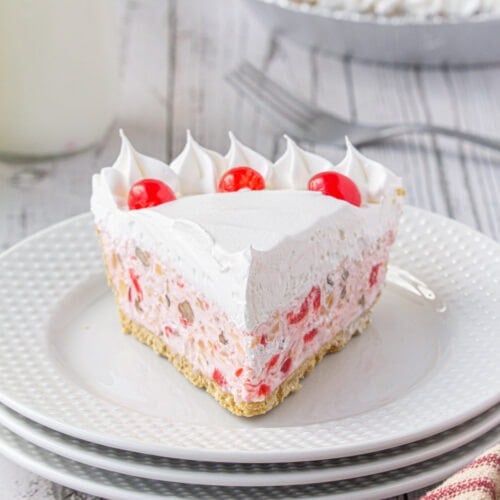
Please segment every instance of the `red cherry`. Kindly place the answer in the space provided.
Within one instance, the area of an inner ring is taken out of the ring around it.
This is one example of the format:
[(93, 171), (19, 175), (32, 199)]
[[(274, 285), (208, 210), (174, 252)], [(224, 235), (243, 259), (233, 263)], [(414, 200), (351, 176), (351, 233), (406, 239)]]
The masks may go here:
[(290, 357), (285, 360), (280, 369), (282, 373), (286, 373), (288, 372), (290, 368), (292, 363), (292, 359)]
[(326, 172), (321, 172), (315, 175), (309, 180), (308, 187), (309, 190), (322, 192), (323, 194), (331, 196), (338, 199), (344, 200), (356, 206), (361, 206), (361, 196), (358, 188), (354, 182), (348, 177), (340, 173), (328, 171)]
[(260, 384), (258, 391), (258, 396), (262, 396), (266, 397), (270, 394), (271, 390), (271, 387), (267, 384), (264, 383)]
[(293, 311), (288, 312), (286, 315), (287, 320), (290, 325), (299, 323), (300, 322), (304, 319), (307, 314), (309, 310), (308, 305), (308, 299), (306, 298), (302, 303), (298, 309)]
[(251, 190), (261, 190), (265, 189), (265, 183), (264, 179), (260, 173), (248, 166), (237, 166), (225, 172), (221, 178), (218, 185), (218, 192), (234, 192), (244, 188), (247, 188)]
[(320, 307), (321, 303), (321, 291), (319, 287), (315, 286), (311, 288), (311, 289), (308, 296), (308, 299), (312, 302), (314, 310), (316, 310)]
[(370, 272), (369, 281), (370, 288), (374, 286), (376, 283), (378, 279), (379, 270), (382, 265), (382, 263), (378, 263), (372, 267)]
[(318, 332), (319, 331), (315, 328), (314, 328), (304, 335), (303, 338), (304, 343), (308, 343), (312, 341), (317, 334)]
[(267, 368), (268, 370), (274, 366), (277, 362), (279, 358), (279, 354), (275, 354), (269, 361), (267, 365)]
[(216, 384), (217, 383), (219, 386), (223, 386), (226, 385), (226, 380), (224, 376), (220, 370), (216, 368), (213, 370), (212, 377), (212, 378)]
[(131, 186), (128, 196), (128, 207), (132, 210), (156, 206), (176, 199), (176, 196), (170, 187), (162, 181), (155, 179), (142, 179)]

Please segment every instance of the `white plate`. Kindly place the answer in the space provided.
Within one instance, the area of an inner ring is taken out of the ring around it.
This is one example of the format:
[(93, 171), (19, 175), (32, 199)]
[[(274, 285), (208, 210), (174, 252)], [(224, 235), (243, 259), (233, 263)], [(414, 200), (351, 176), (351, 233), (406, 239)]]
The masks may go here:
[(340, 481), (298, 486), (264, 487), (231, 487), (194, 485), (150, 480), (123, 475), (84, 465), (78, 462), (72, 461), (35, 446), (0, 426), (0, 449), (2, 454), (19, 465), (50, 480), (87, 493), (111, 499), (136, 500), (177, 498), (212, 499), (216, 500), (289, 498), (310, 500), (316, 498), (358, 500), (390, 497), (429, 486), (446, 478), (461, 468), (498, 441), (500, 437), (500, 431), (498, 427), (480, 438), (459, 449), (424, 462), (386, 473)]
[(432, 19), (419, 19), (409, 16), (379, 16), (332, 9), (315, 5), (301, 4), (288, 0), (247, 0), (247, 3), (275, 33), (286, 36), (305, 45), (340, 55), (376, 62), (406, 64), (442, 65), (473, 65), (500, 62), (500, 44), (499, 36), (500, 14), (480, 14), (467, 19), (449, 19), (436, 17)]
[(284, 462), (342, 457), (376, 451), (421, 439), (467, 421), (500, 401), (500, 377), (498, 321), (500, 253), (498, 244), (460, 224), (418, 209), (407, 208), (391, 261), (405, 272), (391, 274), (390, 283), (374, 312), (373, 324), (365, 334), (354, 339), (343, 352), (329, 356), (305, 380), (302, 390), (265, 416), (247, 420), (230, 415), (203, 391), (194, 388), (169, 363), (132, 338), (121, 334), (111, 295), (107, 288), (90, 215), (84, 215), (53, 227), (21, 243), (0, 257), (0, 401), (27, 417), (55, 430), (89, 441), (113, 447), (169, 457), (228, 462)]
[(40, 447), (69, 459), (98, 468), (133, 476), (156, 480), (194, 484), (221, 486), (277, 486), (307, 484), (335, 481), (376, 474), (404, 467), (436, 457), (471, 442), (500, 424), (500, 406), (496, 406), (462, 425), (421, 441), (379, 452), (346, 458), (308, 462), (299, 462), (272, 464), (240, 464), (205, 462), (172, 459), (135, 453), (102, 446), (77, 439), (47, 428), (25, 418), (0, 404), (0, 424), (24, 439)]

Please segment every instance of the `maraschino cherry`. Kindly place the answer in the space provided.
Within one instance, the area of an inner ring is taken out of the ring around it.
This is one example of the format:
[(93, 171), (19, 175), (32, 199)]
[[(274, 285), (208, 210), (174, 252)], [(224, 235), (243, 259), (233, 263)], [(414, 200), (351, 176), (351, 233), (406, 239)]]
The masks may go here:
[(130, 210), (146, 208), (155, 206), (175, 200), (176, 196), (170, 187), (162, 181), (155, 179), (143, 179), (134, 183), (129, 190), (128, 199), (128, 206)]
[(252, 190), (261, 190), (265, 189), (265, 181), (263, 177), (260, 173), (248, 166), (237, 166), (225, 172), (222, 176), (217, 187), (219, 192), (234, 192), (246, 188)]
[(359, 190), (355, 183), (348, 177), (340, 173), (331, 171), (327, 171), (325, 172), (321, 172), (315, 175), (309, 180), (308, 187), (309, 190), (322, 192), (322, 193), (348, 202), (356, 206), (361, 206), (361, 195)]

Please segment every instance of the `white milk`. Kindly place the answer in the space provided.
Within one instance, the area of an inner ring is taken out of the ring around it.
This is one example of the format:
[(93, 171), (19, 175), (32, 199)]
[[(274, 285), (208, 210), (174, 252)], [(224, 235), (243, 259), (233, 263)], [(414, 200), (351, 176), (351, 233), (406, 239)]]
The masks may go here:
[(102, 137), (113, 117), (118, 89), (117, 39), (116, 20), (112, 0), (0, 0), (0, 153), (21, 156), (43, 156), (70, 153), (94, 144)]

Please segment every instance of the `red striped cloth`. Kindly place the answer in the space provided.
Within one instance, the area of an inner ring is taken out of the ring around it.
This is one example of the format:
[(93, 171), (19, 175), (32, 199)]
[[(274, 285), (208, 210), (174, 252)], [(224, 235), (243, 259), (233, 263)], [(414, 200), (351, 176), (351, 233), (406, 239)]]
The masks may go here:
[(487, 451), (472, 462), (466, 467), (455, 474), (438, 487), (425, 495), (419, 500), (500, 500), (500, 443)]

